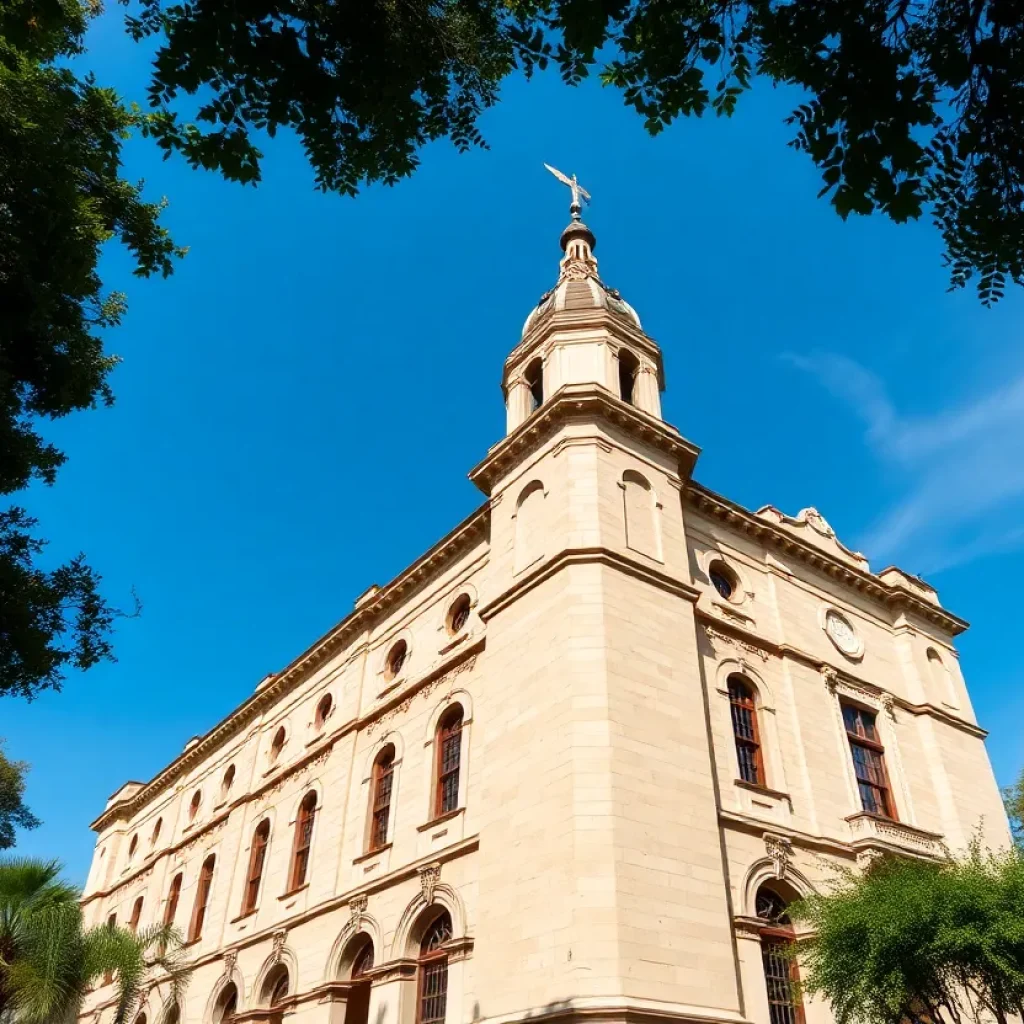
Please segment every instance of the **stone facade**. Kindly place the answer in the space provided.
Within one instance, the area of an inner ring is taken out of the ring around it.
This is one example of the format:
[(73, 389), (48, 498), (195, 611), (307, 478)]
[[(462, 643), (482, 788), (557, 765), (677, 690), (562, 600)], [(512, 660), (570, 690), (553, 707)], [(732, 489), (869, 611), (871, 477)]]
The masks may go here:
[[(171, 919), (186, 936), (193, 974), (182, 1004), (172, 1006), (166, 982), (152, 986), (140, 1011), (150, 1024), (286, 1019), (294, 1024), (475, 1024), (550, 1019), (772, 1022), (764, 973), (765, 918), (757, 916), (759, 890), (787, 899), (820, 885), (835, 865), (856, 868), (883, 850), (934, 858), (980, 834), (993, 847), (1007, 842), (1006, 819), (952, 643), (967, 624), (942, 608), (932, 587), (894, 568), (874, 574), (815, 511), (744, 510), (693, 481), (698, 449), (661, 419), (662, 355), (630, 306), (598, 278), (593, 235), (576, 218), (564, 234), (560, 281), (531, 314), (504, 370), (509, 433), (470, 474), (487, 498), (483, 506), (390, 584), (365, 592), (347, 617), (148, 783), (126, 783), (95, 822), (96, 852), (83, 899), (87, 921), (151, 924)], [(843, 706), (873, 721), (873, 747), (884, 748), (887, 814), (868, 812), (854, 769)], [(737, 678), (751, 702), (756, 742), (743, 769), (737, 737)], [(82, 1013), (88, 1021), (110, 1019), (114, 988), (92, 991)], [(827, 1007), (807, 1005), (807, 1024), (827, 1024)], [(428, 1001), (433, 984), (446, 984), (446, 999)]]

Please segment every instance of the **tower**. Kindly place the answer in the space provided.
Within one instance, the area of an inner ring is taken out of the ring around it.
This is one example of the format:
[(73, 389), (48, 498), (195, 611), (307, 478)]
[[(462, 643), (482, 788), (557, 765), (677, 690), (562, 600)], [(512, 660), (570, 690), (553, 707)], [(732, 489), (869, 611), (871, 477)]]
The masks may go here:
[[(503, 370), (509, 433), (470, 474), (491, 505), (491, 554), (480, 612), (488, 631), (487, 671), (503, 682), (481, 696), (480, 719), (488, 721), (479, 752), (487, 809), (479, 871), (479, 913), (504, 940), (476, 948), (476, 985), (489, 996), (488, 1017), (565, 1003), (619, 1015), (659, 1002), (663, 1012), (725, 1019), (740, 1012), (694, 611), (698, 593), (690, 581), (681, 496), (699, 451), (661, 418), (662, 354), (631, 306), (597, 274), (596, 241), (574, 200), (571, 222), (562, 233), (558, 281), (529, 315)], [(508, 973), (509, 962), (530, 964), (526, 973)]]

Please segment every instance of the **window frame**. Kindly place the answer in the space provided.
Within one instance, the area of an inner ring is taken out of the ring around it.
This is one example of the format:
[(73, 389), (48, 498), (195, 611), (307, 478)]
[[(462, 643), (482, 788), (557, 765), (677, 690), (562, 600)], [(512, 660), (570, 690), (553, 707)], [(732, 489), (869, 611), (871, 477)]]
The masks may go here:
[[(370, 803), (370, 829), (368, 849), (371, 853), (384, 848), (389, 844), (391, 824), (391, 809), (394, 792), (395, 763), (397, 759), (397, 751), (394, 744), (387, 744), (374, 758), (371, 780)], [(379, 804), (382, 785), (387, 780), (387, 801), (384, 805)], [(383, 817), (383, 836), (379, 823)]]
[[(767, 788), (762, 738), (759, 717), (759, 707), (756, 689), (752, 683), (739, 673), (731, 673), (726, 680), (730, 718), (738, 771), (738, 781), (761, 788)], [(742, 735), (738, 728), (737, 716), (739, 711), (749, 714), (751, 736)], [(754, 771), (754, 779), (747, 779), (744, 774), (745, 760), (740, 750), (752, 751), (751, 755)], [(748, 695), (748, 700), (737, 699), (733, 693), (734, 684), (744, 689)]]
[(197, 882), (196, 894), (188, 936), (188, 944), (194, 943), (201, 940), (209, 906), (213, 877), (216, 866), (216, 854), (210, 854), (203, 862)]
[(303, 797), (296, 815), (293, 847), (289, 873), (289, 883), (288, 892), (294, 892), (306, 885), (308, 882), (313, 835), (319, 802), (317, 790), (310, 790)]
[[(862, 812), (895, 821), (899, 820), (894, 794), (885, 758), (885, 747), (879, 738), (878, 711), (850, 701), (840, 700), (840, 712), (849, 750), (855, 785)], [(871, 756), (877, 758), (877, 770), (882, 782), (873, 781), (869, 778), (862, 779), (858, 772), (858, 763), (854, 748), (868, 751)], [(850, 731), (846, 715), (847, 710), (854, 712), (858, 721), (863, 722), (863, 716), (870, 716), (874, 739), (864, 734)], [(863, 786), (870, 788), (876, 795), (881, 794), (882, 811), (866, 807)]]
[[(771, 980), (784, 981), (793, 999), (787, 1003), (773, 999), (767, 960), (774, 948), (794, 946), (797, 936), (787, 913), (785, 923), (778, 922), (772, 923), (758, 915), (758, 920), (766, 922), (758, 928), (759, 943), (761, 950), (761, 968), (769, 1011), (769, 1024), (805, 1024), (806, 1019), (804, 1006), (800, 991), (800, 981), (799, 966), (795, 958), (790, 957), (786, 951), (783, 955), (787, 961), (786, 979), (776, 978)], [(775, 890), (767, 886), (761, 886), (757, 895), (764, 889), (785, 905), (783, 897)], [(786, 1007), (790, 1012), (781, 1020), (776, 1012), (775, 1007)]]
[[(435, 731), (434, 785), (433, 815), (434, 819), (453, 813), (461, 807), (461, 790), (463, 753), (462, 749), (465, 724), (465, 710), (461, 704), (455, 704), (444, 712)], [(454, 741), (454, 766), (445, 769), (445, 752), (447, 744)], [(446, 792), (451, 796), (453, 791), (454, 806), (445, 807)], [(454, 777), (454, 789), (446, 788), (446, 783)]]
[(139, 895), (133, 903), (129, 922), (128, 929), (133, 935), (137, 934), (138, 929), (141, 919), (142, 912), (144, 905), (144, 895)]
[[(447, 1002), (450, 964), (447, 944), (452, 938), (453, 925), (450, 913), (445, 909), (437, 915), (424, 932), (417, 958), (417, 993), (415, 1013), (415, 1024), (447, 1024)], [(443, 968), (443, 991), (440, 995), (444, 1002), (444, 1013), (439, 1017), (424, 1017), (424, 999), (429, 998), (424, 991), (430, 969), (439, 966)], [(424, 951), (424, 947), (435, 928), (447, 918), (448, 938), (444, 940), (433, 950)]]
[(254, 830), (243, 893), (242, 917), (255, 912), (258, 908), (263, 876), (270, 839), (271, 826), (269, 818), (263, 818)]
[(163, 922), (166, 927), (173, 926), (180, 900), (180, 896), (183, 883), (183, 872), (180, 871), (172, 877), (165, 905)]

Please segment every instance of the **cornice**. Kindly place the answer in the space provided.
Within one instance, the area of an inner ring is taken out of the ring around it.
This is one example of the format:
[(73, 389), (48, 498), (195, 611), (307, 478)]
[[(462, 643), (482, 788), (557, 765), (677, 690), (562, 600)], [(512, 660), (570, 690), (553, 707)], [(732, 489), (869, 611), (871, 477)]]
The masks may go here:
[(885, 583), (872, 573), (860, 570), (803, 541), (789, 532), (759, 517), (695, 482), (691, 481), (686, 488), (686, 500), (695, 509), (744, 532), (764, 542), (768, 542), (833, 578), (892, 608), (904, 608), (933, 623), (952, 636), (962, 633), (969, 625), (965, 620), (913, 594), (907, 589)]
[(662, 421), (614, 397), (605, 389), (595, 385), (566, 385), (561, 388), (514, 431), (491, 449), (486, 458), (470, 472), (469, 479), (489, 496), (495, 482), (515, 464), (545, 441), (558, 429), (568, 423), (598, 419), (627, 431), (641, 440), (673, 456), (678, 462), (681, 476), (688, 479), (701, 449), (684, 438), (673, 428)]
[(692, 603), (696, 603), (700, 596), (700, 591), (685, 582), (606, 547), (597, 546), (564, 549), (542, 563), (477, 611), (485, 623), (531, 590), (569, 565), (592, 564), (601, 564), (633, 576)]
[(489, 525), (490, 507), (485, 503), (387, 585), (359, 601), (353, 611), (223, 720), (180, 755), (141, 789), (131, 796), (109, 805), (90, 827), (95, 831), (101, 831), (116, 820), (130, 816), (198, 764), (287, 694), (360, 635), (367, 632), (396, 606), (485, 533)]

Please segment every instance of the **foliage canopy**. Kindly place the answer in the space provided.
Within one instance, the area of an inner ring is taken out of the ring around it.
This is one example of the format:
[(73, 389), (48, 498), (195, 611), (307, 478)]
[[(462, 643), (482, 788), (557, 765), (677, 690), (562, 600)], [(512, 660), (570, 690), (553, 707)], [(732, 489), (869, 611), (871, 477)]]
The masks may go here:
[[(113, 399), (108, 380), (117, 359), (103, 351), (103, 330), (119, 323), (125, 311), (124, 295), (104, 292), (96, 267), (102, 245), (115, 238), (131, 252), (139, 275), (168, 274), (178, 250), (158, 221), (162, 204), (142, 201), (141, 187), (120, 177), (121, 148), (126, 137), (145, 122), (145, 115), (124, 105), (112, 90), (100, 87), (91, 76), (79, 78), (66, 62), (82, 52), (82, 39), (93, 8), (73, 0), (17, 0), (0, 5), (0, 310), (0, 495), (11, 495), (36, 481), (52, 484), (65, 457), (40, 431), (41, 424)], [(36, 521), (21, 507), (0, 510), (0, 692), (31, 697), (41, 689), (59, 686), (68, 665), (86, 669), (110, 654), (109, 631), (115, 613), (99, 593), (99, 578), (80, 556), (61, 566), (49, 566), (42, 555), (46, 543), (35, 534)]]
[[(793, 144), (821, 169), (822, 190), (842, 217), (879, 211), (901, 223), (929, 211), (941, 232), (954, 288), (974, 277), (986, 304), (1001, 297), (1006, 281), (1024, 282), (1024, 8), (1015, 0), (673, 0), (302, 0), (264, 0), (243, 4), (140, 0), (127, 22), (135, 37), (160, 36), (149, 96), (157, 114), (149, 127), (166, 151), (181, 150), (194, 166), (217, 168), (241, 182), (258, 180), (260, 156), (252, 132), (296, 129), (322, 188), (352, 194), (365, 182), (393, 182), (415, 170), (423, 143), (448, 136), (461, 149), (485, 143), (477, 126), (480, 114), (498, 100), (500, 81), (518, 67), (528, 74), (553, 62), (571, 85), (597, 69), (656, 134), (682, 115), (729, 114), (756, 77), (799, 87), (804, 97), (792, 114)], [(174, 104), (181, 94), (201, 95), (195, 111), (200, 127), (180, 123)]]
[(124, 1024), (134, 1018), (144, 986), (154, 972), (169, 983), (173, 999), (179, 997), (188, 979), (179, 936), (171, 929), (160, 927), (142, 929), (136, 934), (125, 928), (108, 925), (90, 929), (84, 928), (78, 890), (59, 880), (60, 864), (29, 859), (0, 859), (0, 1023), (5, 1024), (49, 1024), (75, 1020), (87, 987), (107, 975), (113, 975), (117, 998), (112, 1024)]
[(14, 846), (16, 841), (15, 828), (31, 829), (38, 826), (39, 822), (24, 803), (25, 777), (29, 767), (25, 762), (11, 761), (5, 754), (2, 740), (0, 740), (0, 850), (8, 849)]
[(829, 891), (809, 897), (789, 908), (793, 916), (814, 931), (800, 942), (800, 963), (805, 989), (828, 998), (838, 1024), (898, 1024), (905, 1021), (929, 1020), (936, 1024), (976, 1024), (994, 1019), (1001, 1024), (1024, 1011), (1024, 858), (1018, 850), (990, 856), (976, 846), (963, 858), (940, 863), (908, 858), (884, 858), (862, 876), (843, 875)]

